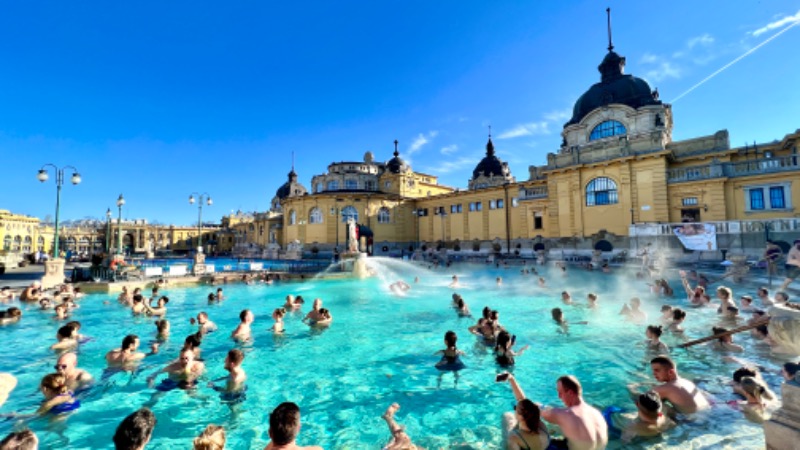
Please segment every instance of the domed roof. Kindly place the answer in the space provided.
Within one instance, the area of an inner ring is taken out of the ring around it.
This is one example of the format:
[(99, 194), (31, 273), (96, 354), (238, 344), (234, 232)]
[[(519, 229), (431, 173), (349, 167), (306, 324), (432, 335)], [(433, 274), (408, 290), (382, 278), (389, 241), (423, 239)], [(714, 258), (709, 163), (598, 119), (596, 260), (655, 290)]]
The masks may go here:
[(482, 175), (487, 177), (494, 176), (504, 176), (504, 165), (495, 155), (493, 143), (490, 136), (486, 145), (486, 156), (478, 163), (473, 172), (473, 179)]
[(658, 94), (652, 90), (645, 80), (623, 73), (626, 59), (610, 49), (598, 68), (601, 74), (601, 82), (595, 84), (586, 91), (575, 103), (571, 120), (564, 125), (568, 126), (580, 122), (584, 117), (597, 108), (611, 104), (623, 104), (636, 109), (648, 105), (657, 105), (663, 103), (658, 98)]
[(279, 187), (276, 192), (276, 197), (281, 200), (286, 198), (293, 194), (297, 195), (301, 195), (307, 192), (305, 188), (297, 182), (297, 176), (296, 172), (292, 169), (288, 174), (288, 181)]
[(397, 140), (394, 141), (395, 146), (394, 157), (386, 163), (386, 170), (390, 172), (395, 174), (399, 173), (404, 172), (408, 169), (408, 165), (404, 160), (399, 157), (399, 152), (397, 148), (398, 144)]

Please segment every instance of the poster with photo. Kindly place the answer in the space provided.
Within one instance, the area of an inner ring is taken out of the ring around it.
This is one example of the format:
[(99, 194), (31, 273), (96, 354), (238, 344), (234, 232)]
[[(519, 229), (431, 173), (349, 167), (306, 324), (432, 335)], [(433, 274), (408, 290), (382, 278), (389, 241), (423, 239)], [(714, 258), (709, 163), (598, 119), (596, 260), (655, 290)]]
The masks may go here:
[(717, 250), (716, 230), (715, 226), (711, 224), (695, 223), (687, 223), (680, 226), (674, 227), (673, 231), (686, 249), (698, 251), (710, 251)]

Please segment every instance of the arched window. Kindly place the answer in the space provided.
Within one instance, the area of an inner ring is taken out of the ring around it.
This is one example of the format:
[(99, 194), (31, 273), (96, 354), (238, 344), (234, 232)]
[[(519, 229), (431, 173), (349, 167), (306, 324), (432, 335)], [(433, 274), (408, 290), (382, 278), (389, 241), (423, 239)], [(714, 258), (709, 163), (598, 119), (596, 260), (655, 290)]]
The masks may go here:
[(606, 177), (599, 177), (592, 180), (587, 184), (586, 191), (586, 205), (589, 206), (603, 205), (618, 204), (617, 184), (611, 179)]
[(607, 120), (597, 125), (592, 131), (589, 138), (590, 141), (614, 136), (626, 134), (626, 128), (622, 123), (612, 120)]
[(312, 224), (319, 224), (323, 223), (323, 215), (320, 209), (316, 207), (314, 207), (310, 210), (309, 215), (309, 223)]
[(296, 213), (296, 211), (294, 210), (290, 210), (289, 215), (289, 225), (295, 225), (297, 220)]
[(351, 206), (345, 206), (347, 207), (343, 208), (341, 212), (342, 222), (347, 222), (348, 219), (351, 218), (355, 221), (353, 222), (358, 222), (358, 213), (355, 207)]
[(358, 188), (358, 184), (357, 180), (353, 179), (346, 179), (345, 182), (345, 189), (350, 190), (357, 190)]
[(332, 180), (327, 182), (327, 190), (330, 191), (334, 191), (339, 189), (338, 181), (336, 180)]
[(5, 236), (3, 244), (3, 249), (7, 251), (8, 250), (10, 250), (11, 246), (12, 239), (11, 236), (7, 235), (8, 236)]
[(381, 207), (378, 212), (378, 223), (390, 223), (390, 212), (389, 208), (385, 207)]
[(323, 188), (323, 184), (321, 183), (317, 183), (316, 185), (315, 192), (320, 193), (318, 192), (322, 192)]
[(32, 239), (29, 235), (24, 238), (24, 244), (22, 248), (23, 252), (29, 252), (31, 251), (32, 243)]

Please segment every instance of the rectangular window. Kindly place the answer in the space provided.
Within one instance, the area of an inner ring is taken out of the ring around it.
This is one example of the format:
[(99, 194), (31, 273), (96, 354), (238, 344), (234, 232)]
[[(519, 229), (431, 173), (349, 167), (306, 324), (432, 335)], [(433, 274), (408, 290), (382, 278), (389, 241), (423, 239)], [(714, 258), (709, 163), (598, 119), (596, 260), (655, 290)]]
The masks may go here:
[(777, 187), (769, 187), (770, 201), (770, 207), (773, 209), (782, 209), (786, 208), (785, 198), (784, 193), (784, 188), (781, 186)]
[(514, 197), (511, 200), (511, 204), (513, 208), (519, 207), (518, 206), (519, 202), (518, 198)]
[(543, 229), (543, 218), (540, 216), (535, 216), (534, 219), (534, 229), (538, 230)]
[(489, 203), (489, 209), (491, 210), (496, 209), (496, 201), (494, 200), (490, 200)]
[(682, 199), (682, 205), (685, 206), (694, 206), (698, 205), (698, 201), (697, 197), (688, 197)]
[(504, 207), (504, 200), (500, 199), (499, 199), (496, 201), (497, 209), (503, 209)]
[(475, 207), (476, 207), (476, 211), (482, 211), (482, 202), (476, 202)]
[(754, 189), (750, 189), (750, 210), (765, 210), (764, 197), (764, 192), (762, 188), (758, 188)]

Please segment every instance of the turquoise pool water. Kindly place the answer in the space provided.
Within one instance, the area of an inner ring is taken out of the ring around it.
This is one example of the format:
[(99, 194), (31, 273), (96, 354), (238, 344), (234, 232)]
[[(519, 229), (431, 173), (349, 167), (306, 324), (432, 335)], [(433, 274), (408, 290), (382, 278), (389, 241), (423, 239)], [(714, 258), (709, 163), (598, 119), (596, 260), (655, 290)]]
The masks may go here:
[[(638, 294), (655, 324), (661, 303), (686, 304), (682, 294), (668, 300), (649, 297), (644, 282), (624, 277), (571, 269), (568, 278), (552, 268), (543, 270), (549, 287), (539, 288), (533, 275), (520, 275), (518, 267), (507, 269), (465, 264), (430, 271), (394, 261), (380, 264), (380, 277), (364, 280), (317, 280), (271, 285), (224, 285), (227, 300), (221, 305), (208, 306), (205, 296), (216, 287), (166, 288), (163, 293), (170, 297), (168, 318), (172, 323), (172, 335), (159, 354), (145, 359), (138, 374), (118, 374), (97, 385), (81, 399), (84, 406), (61, 422), (43, 418), (27, 423), (42, 439), (42, 448), (110, 448), (113, 432), (123, 417), (151, 400), (154, 390), (147, 387), (146, 377), (175, 358), (185, 336), (196, 330), (188, 319), (205, 310), (221, 329), (207, 337), (202, 346), (209, 380), (224, 376), (223, 361), (227, 351), (237, 346), (229, 337), (243, 308), (255, 311), (254, 342), (243, 346), (249, 388), (245, 402), (232, 407), (220, 401), (218, 393), (204, 386), (194, 392), (171, 391), (152, 407), (159, 421), (148, 449), (191, 448), (191, 440), (210, 422), (227, 427), (229, 449), (262, 449), (268, 441), (268, 413), (283, 400), (299, 404), (304, 418), (299, 444), (317, 444), (330, 449), (379, 449), (390, 436), (380, 416), (389, 404), (397, 401), (402, 407), (397, 416), (415, 442), (425, 448), (499, 449), (501, 416), (514, 402), (508, 384), (494, 382), (495, 374), (501, 372), (487, 348), (466, 331), (475, 320), (457, 317), (451, 306), (450, 276), (457, 273), (464, 286), (458, 289), (477, 316), (485, 304), (500, 311), (500, 322), (532, 349), (518, 358), (514, 373), (530, 399), (559, 406), (554, 381), (563, 374), (572, 373), (583, 382), (586, 401), (598, 406), (617, 405), (633, 411), (626, 390), (627, 383), (652, 381), (643, 344), (645, 327), (621, 322), (618, 313), (623, 302)], [(51, 371), (57, 357), (49, 349), (59, 325), (51, 315), (26, 306), (21, 323), (0, 328), (0, 370), (16, 374), (20, 383), (0, 412), (33, 412), (42, 400), (37, 388), (40, 378)], [(139, 334), (143, 350), (156, 334), (152, 319), (134, 318), (109, 295), (88, 295), (72, 318), (82, 322), (82, 334), (95, 338), (79, 348), (79, 365), (99, 380), (105, 366), (104, 355), (130, 333)], [(764, 431), (724, 405), (714, 409), (710, 419), (679, 426), (665, 438), (626, 448), (762, 448)], [(688, 351), (672, 350), (683, 376), (702, 380), (700, 386), (716, 395), (721, 403), (732, 398), (726, 383), (737, 365), (723, 362), (720, 355), (703, 346)], [(440, 383), (434, 352), (443, 348), (443, 334), (450, 329), (459, 333), (459, 347), (468, 353), (456, 387), (453, 374), (444, 374)], [(300, 294), (308, 301), (302, 313), (287, 315), (285, 336), (276, 337), (266, 330), (273, 324), (269, 314), (290, 294)], [(312, 333), (300, 320), (317, 296), (335, 317), (330, 330)], [(718, 319), (714, 309), (689, 309), (686, 337), (703, 337)], [(736, 340), (748, 349), (747, 359), (775, 368), (781, 360), (771, 358), (763, 347), (743, 336)], [(566, 336), (550, 320), (550, 309), (559, 306), (570, 321), (589, 320), (589, 326), (574, 325)], [(407, 297), (392, 297), (386, 285), (400, 276), (413, 286)], [(593, 311), (582, 307), (589, 291), (600, 293), (599, 310)], [(563, 306), (559, 297), (562, 289), (570, 289), (579, 306)], [(21, 425), (18, 420), (0, 419), (0, 436)], [(734, 295), (754, 294), (753, 288), (734, 287)], [(765, 375), (778, 394), (778, 375)], [(673, 347), (679, 339), (667, 335), (663, 340)], [(497, 287), (495, 277), (503, 276), (503, 286)]]

